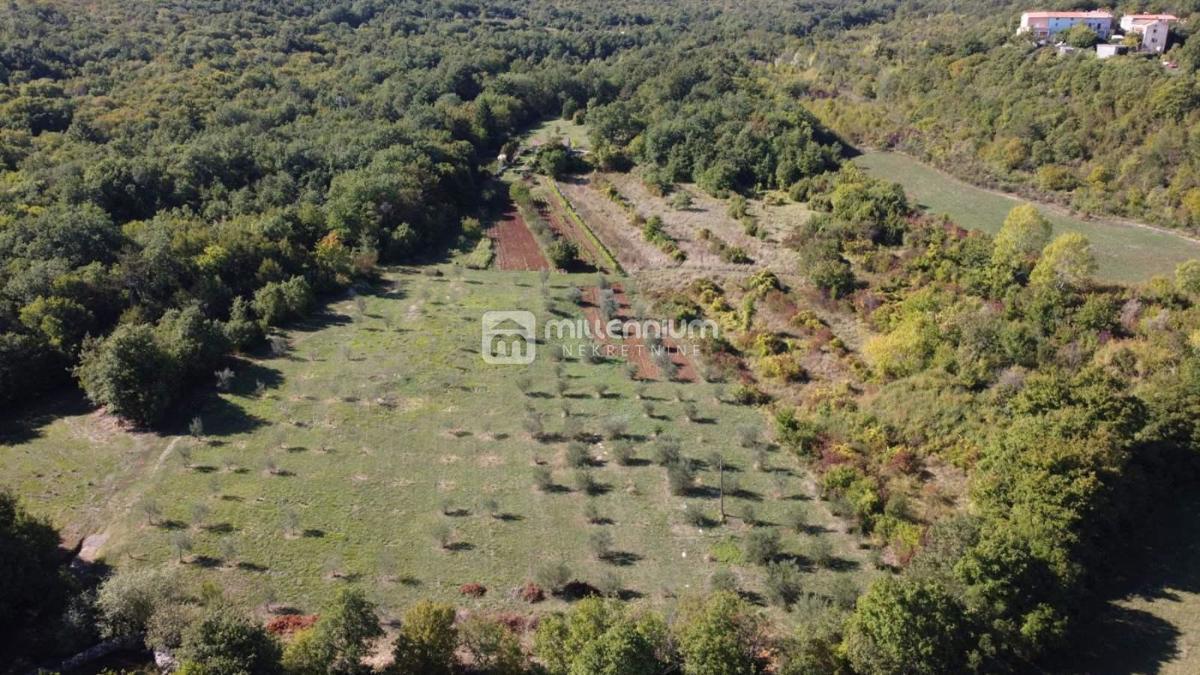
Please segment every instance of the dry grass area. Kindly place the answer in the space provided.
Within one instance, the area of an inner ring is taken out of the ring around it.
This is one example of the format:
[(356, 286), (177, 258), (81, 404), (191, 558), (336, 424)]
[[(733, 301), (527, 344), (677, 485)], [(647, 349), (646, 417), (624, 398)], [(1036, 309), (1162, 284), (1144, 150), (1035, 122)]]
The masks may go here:
[[(708, 271), (741, 272), (750, 273), (761, 267), (768, 267), (782, 278), (798, 275), (798, 263), (793, 253), (774, 244), (748, 235), (743, 230), (741, 224), (727, 214), (728, 202), (707, 195), (693, 185), (683, 185), (676, 188), (689, 191), (693, 199), (693, 206), (683, 210), (672, 208), (668, 198), (652, 194), (637, 176), (630, 174), (605, 174), (606, 178), (628, 199), (637, 205), (638, 211), (647, 217), (657, 215), (663, 219), (666, 229), (689, 257), (680, 267)], [(751, 264), (741, 265), (727, 263), (710, 250), (709, 242), (702, 240), (699, 232), (705, 228), (729, 245), (739, 247), (746, 251), (752, 260)], [(654, 247), (642, 241), (643, 246)]]

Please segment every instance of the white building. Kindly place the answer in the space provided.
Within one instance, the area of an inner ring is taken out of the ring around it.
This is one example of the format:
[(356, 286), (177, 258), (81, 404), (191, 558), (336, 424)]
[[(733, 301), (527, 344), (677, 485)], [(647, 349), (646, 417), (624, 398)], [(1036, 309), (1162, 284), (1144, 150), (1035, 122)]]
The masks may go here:
[(1169, 23), (1177, 20), (1177, 16), (1166, 14), (1132, 14), (1121, 17), (1120, 27), (1128, 34), (1136, 34), (1141, 36), (1141, 50), (1146, 52), (1163, 53), (1167, 45), (1169, 29)]
[(1113, 15), (1109, 11), (1096, 10), (1094, 11), (1027, 11), (1022, 14), (1018, 34), (1031, 33), (1035, 39), (1046, 39), (1077, 25), (1085, 25), (1093, 31), (1102, 39), (1108, 39), (1111, 33)]
[(1097, 58), (1102, 59), (1106, 59), (1120, 54), (1124, 54), (1127, 50), (1126, 45), (1111, 43), (1100, 43), (1096, 45)]

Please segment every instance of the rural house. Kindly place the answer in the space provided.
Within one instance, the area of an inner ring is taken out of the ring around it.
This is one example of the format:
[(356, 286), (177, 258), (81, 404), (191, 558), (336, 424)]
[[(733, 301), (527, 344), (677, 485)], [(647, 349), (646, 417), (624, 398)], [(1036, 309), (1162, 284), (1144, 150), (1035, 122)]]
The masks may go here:
[(1141, 35), (1140, 49), (1145, 52), (1164, 53), (1168, 39), (1169, 23), (1178, 20), (1176, 16), (1168, 14), (1132, 14), (1121, 17), (1120, 25), (1127, 35)]
[(1037, 39), (1049, 38), (1082, 23), (1091, 29), (1102, 39), (1108, 39), (1112, 32), (1112, 13), (1102, 10), (1092, 11), (1027, 11), (1022, 14), (1018, 34), (1030, 33)]

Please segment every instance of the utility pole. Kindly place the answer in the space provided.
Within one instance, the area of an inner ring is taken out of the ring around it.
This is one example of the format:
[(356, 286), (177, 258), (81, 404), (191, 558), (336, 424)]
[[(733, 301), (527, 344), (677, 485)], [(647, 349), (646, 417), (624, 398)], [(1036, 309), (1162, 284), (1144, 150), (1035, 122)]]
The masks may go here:
[(722, 455), (719, 459), (719, 503), (720, 521), (722, 524), (726, 524), (726, 513), (724, 507), (725, 488), (724, 483), (724, 473), (725, 463)]

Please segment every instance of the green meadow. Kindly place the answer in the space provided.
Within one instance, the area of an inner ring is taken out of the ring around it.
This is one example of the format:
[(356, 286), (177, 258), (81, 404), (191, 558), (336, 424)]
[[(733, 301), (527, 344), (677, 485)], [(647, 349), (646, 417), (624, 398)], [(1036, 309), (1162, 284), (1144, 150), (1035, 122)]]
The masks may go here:
[[(537, 273), (476, 272), (448, 266), (391, 271), (381, 283), (338, 299), (312, 318), (278, 333), (269, 352), (239, 358), (223, 391), (216, 376), (184, 405), (168, 433), (132, 432), (70, 399), (34, 411), (3, 437), (4, 483), (24, 496), (30, 509), (88, 543), (112, 567), (171, 565), (193, 580), (216, 579), (247, 605), (281, 604), (316, 612), (343, 584), (360, 583), (391, 617), (415, 600), (428, 597), (493, 609), (527, 611), (513, 591), (551, 563), (565, 563), (573, 578), (652, 606), (668, 606), (677, 596), (707, 590), (714, 571), (728, 568), (749, 597), (763, 597), (763, 570), (740, 559), (745, 538), (754, 528), (779, 527), (783, 548), (805, 571), (807, 591), (843, 599), (865, 584), (872, 568), (853, 534), (829, 512), (795, 459), (769, 444), (760, 411), (727, 403), (721, 384), (633, 381), (623, 362), (552, 358), (558, 339), (538, 345), (539, 356), (531, 366), (486, 365), (481, 358), (480, 315), (490, 309), (527, 309), (541, 316), (574, 316), (581, 310), (567, 299), (572, 287), (597, 284), (595, 276), (552, 275), (545, 289)], [(655, 455), (674, 442), (697, 470), (684, 495), (676, 495)], [(718, 456), (726, 462), (725, 524), (719, 524)], [(585, 437), (585, 468), (573, 468), (571, 454), (581, 450), (561, 438)], [(460, 585), (482, 583), (489, 591), (479, 600), (460, 597)], [(623, 465), (616, 460), (617, 446), (628, 446), (634, 458)], [(785, 528), (797, 511), (805, 516), (804, 528)], [(549, 471), (550, 484), (535, 486), (535, 473)], [(562, 599), (550, 599), (537, 608), (561, 607)]]
[[(1098, 277), (1111, 281), (1137, 283), (1156, 275), (1171, 275), (1179, 262), (1200, 257), (1200, 242), (1164, 231), (1098, 219), (1085, 220), (1069, 215), (1060, 208), (1047, 206), (1041, 210), (1052, 223), (1056, 233), (1079, 232), (1091, 241), (1098, 262)], [(1025, 200), (972, 186), (901, 153), (871, 151), (853, 160), (875, 176), (900, 183), (914, 203), (935, 214), (945, 214), (962, 227), (994, 233), (998, 231), (1008, 211)]]

